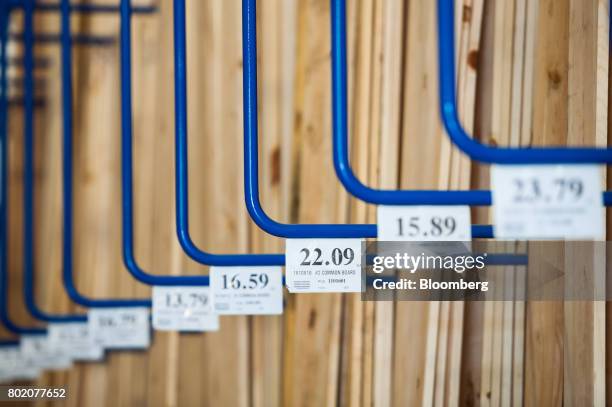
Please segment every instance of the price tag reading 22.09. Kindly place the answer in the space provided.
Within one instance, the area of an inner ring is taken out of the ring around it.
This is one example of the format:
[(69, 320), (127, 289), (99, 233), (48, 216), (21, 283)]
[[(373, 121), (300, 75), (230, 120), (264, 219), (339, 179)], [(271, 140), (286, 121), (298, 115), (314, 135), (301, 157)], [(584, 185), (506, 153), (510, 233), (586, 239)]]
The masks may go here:
[(210, 282), (211, 286), (214, 312), (218, 314), (229, 315), (277, 315), (283, 313), (283, 295), (282, 272), (281, 267), (212, 267), (210, 273)]
[(361, 292), (361, 239), (288, 239), (286, 243), (286, 282), (289, 292), (313, 293), (318, 292)]

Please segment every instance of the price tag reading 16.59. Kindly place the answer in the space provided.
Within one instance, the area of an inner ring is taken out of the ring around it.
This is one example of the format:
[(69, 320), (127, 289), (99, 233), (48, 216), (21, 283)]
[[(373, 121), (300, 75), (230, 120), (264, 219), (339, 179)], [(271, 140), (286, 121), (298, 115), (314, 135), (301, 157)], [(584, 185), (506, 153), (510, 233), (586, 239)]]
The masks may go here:
[(595, 165), (526, 165), (524, 166), (492, 166), (491, 177), (496, 237), (514, 239), (602, 239), (604, 235), (604, 217), (602, 193), (602, 169)]
[(361, 292), (361, 239), (288, 239), (286, 243), (286, 282), (289, 292)]
[(210, 278), (214, 313), (228, 315), (277, 315), (283, 313), (283, 296), (282, 273), (281, 267), (211, 267)]

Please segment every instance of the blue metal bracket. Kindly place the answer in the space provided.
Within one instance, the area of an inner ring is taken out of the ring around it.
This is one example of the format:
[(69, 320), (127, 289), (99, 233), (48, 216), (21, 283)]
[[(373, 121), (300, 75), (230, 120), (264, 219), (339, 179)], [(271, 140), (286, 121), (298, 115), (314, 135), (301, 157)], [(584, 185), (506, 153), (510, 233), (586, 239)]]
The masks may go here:
[[(265, 212), (261, 206), (259, 198), (258, 175), (258, 144), (257, 71), (256, 26), (256, 0), (243, 0), (243, 49), (245, 65), (244, 74), (244, 116), (246, 121), (245, 128), (245, 193), (247, 207), (252, 218), (264, 231), (278, 236), (296, 238), (330, 237), (377, 237), (377, 225), (285, 225), (272, 220)], [(333, 103), (334, 164), (339, 177), (347, 189), (366, 202), (390, 204), (447, 204), (452, 201), (456, 205), (483, 204), (487, 202), (487, 191), (376, 191), (365, 186), (355, 177), (348, 163), (348, 153), (346, 99), (346, 41), (345, 2), (341, 0), (332, 0), (332, 23)], [(492, 238), (492, 227), (485, 225), (474, 225), (472, 233), (475, 238)]]
[[(334, 165), (337, 175), (346, 189), (356, 197), (369, 203), (384, 205), (449, 205), (490, 206), (492, 201), (491, 191), (487, 190), (469, 191), (444, 191), (432, 190), (428, 191), (402, 190), (377, 190), (363, 184), (356, 176), (351, 167), (348, 140), (347, 65), (346, 16), (346, 0), (332, 0), (332, 57), (333, 109), (334, 129), (333, 133), (334, 141), (333, 145)], [(472, 232), (474, 237), (482, 238), (493, 237), (493, 229), (491, 225), (473, 225)], [(605, 202), (612, 202), (610, 193), (604, 193)]]
[(365, 224), (284, 224), (271, 219), (262, 208), (259, 196), (258, 157), (258, 130), (257, 49), (256, 26), (256, 0), (243, 0), (242, 5), (243, 52), (244, 66), (243, 78), (244, 96), (244, 155), (245, 163), (244, 167), (245, 197), (247, 208), (252, 218), (260, 228), (273, 235), (288, 238), (374, 238), (377, 234), (377, 225)]
[(24, 187), (23, 191), (24, 219), (24, 297), (26, 308), (34, 318), (47, 322), (87, 322), (87, 315), (68, 315), (50, 314), (42, 310), (37, 304), (35, 299), (34, 230), (34, 92), (35, 86), (33, 72), (33, 66), (34, 44), (32, 40), (33, 26), (33, 0), (25, 0), (24, 9), (24, 29), (25, 33), (24, 52), (24, 78), (23, 82), (25, 98), (24, 121)]
[[(201, 250), (192, 240), (189, 230), (188, 182), (187, 113), (187, 69), (185, 15), (185, 0), (174, 0), (174, 41), (175, 85), (175, 115), (176, 205), (177, 211), (176, 215), (177, 233), (180, 244), (187, 255), (201, 264), (219, 266), (248, 266), (285, 265), (285, 254), (214, 254)], [(128, 215), (124, 227), (124, 231), (128, 231), (125, 241), (129, 243), (129, 249), (131, 253), (132, 206), (131, 187), (132, 178), (131, 137), (131, 111), (125, 113), (126, 123), (123, 134), (124, 146), (124, 184), (128, 184), (124, 194), (124, 202), (126, 206), (123, 213)], [(126, 103), (132, 96), (127, 94), (130, 85), (126, 83), (126, 93), (122, 98), (127, 110), (131, 105)], [(122, 37), (122, 50), (126, 50), (129, 43), (129, 36)], [(130, 68), (129, 63), (122, 72), (127, 78), (130, 74)], [(121, 19), (128, 24), (124, 32), (129, 32), (129, 20)], [(125, 59), (129, 61), (129, 52)]]
[(26, 334), (31, 335), (46, 335), (46, 329), (34, 327), (24, 327), (17, 324), (11, 319), (8, 309), (8, 290), (9, 282), (8, 259), (8, 156), (7, 150), (8, 134), (7, 93), (6, 53), (8, 37), (8, 20), (10, 10), (4, 5), (0, 5), (0, 127), (0, 186), (1, 190), (0, 211), (0, 322), (12, 333), (18, 335)]
[(73, 152), (72, 140), (73, 136), (72, 55), (72, 38), (70, 34), (70, 4), (68, 0), (61, 0), (61, 40), (62, 45), (61, 52), (62, 96), (63, 150), (64, 157), (62, 169), (63, 185), (63, 230), (64, 236), (62, 249), (64, 263), (63, 276), (64, 284), (70, 298), (76, 303), (86, 307), (95, 308), (134, 307), (151, 307), (151, 301), (143, 299), (91, 299), (79, 293), (74, 282), (73, 269), (73, 168), (72, 160)]
[[(84, 34), (72, 34), (72, 41), (75, 45), (96, 46), (105, 47), (115, 45), (117, 41), (116, 37), (110, 36), (104, 36)], [(61, 42), (61, 34), (51, 33), (37, 33), (33, 35), (33, 41), (42, 45), (55, 44)], [(9, 33), (9, 40), (21, 41), (25, 41), (25, 33)]]
[(450, 138), (456, 146), (473, 159), (487, 163), (510, 164), (579, 164), (583, 163), (604, 164), (612, 164), (612, 149), (606, 148), (582, 147), (578, 148), (556, 147), (535, 147), (525, 148), (491, 147), (483, 144), (468, 135), (460, 122), (456, 100), (455, 37), (454, 0), (438, 0), (439, 71), (440, 83), (440, 109), (443, 122)]

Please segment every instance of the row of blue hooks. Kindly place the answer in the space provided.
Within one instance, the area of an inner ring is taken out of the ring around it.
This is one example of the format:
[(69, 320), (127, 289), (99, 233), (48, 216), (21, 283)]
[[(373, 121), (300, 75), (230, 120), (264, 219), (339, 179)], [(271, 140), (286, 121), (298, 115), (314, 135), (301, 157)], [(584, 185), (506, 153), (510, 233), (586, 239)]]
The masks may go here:
[[(39, 3), (32, 0), (0, 1), (1, 88), (0, 103), (0, 145), (7, 146), (8, 128), (7, 65), (22, 64), (24, 68), (23, 91), (24, 125), (24, 298), (28, 310), (35, 319), (45, 322), (85, 322), (88, 316), (79, 314), (51, 314), (41, 309), (35, 301), (33, 188), (34, 142), (34, 68), (49, 65), (47, 60), (34, 57), (34, 43), (60, 43), (61, 49), (62, 121), (63, 125), (62, 150), (63, 240), (62, 244), (63, 282), (69, 297), (74, 303), (88, 308), (151, 307), (150, 299), (94, 299), (81, 294), (75, 286), (73, 264), (73, 153), (72, 46), (77, 44), (104, 46), (116, 44), (116, 38), (71, 34), (70, 13), (120, 13), (121, 130), (122, 252), (125, 267), (135, 279), (147, 285), (164, 286), (208, 286), (209, 276), (166, 276), (149, 274), (139, 266), (134, 254), (133, 205), (133, 156), (131, 25), (132, 15), (154, 13), (157, 7), (132, 7), (130, 0), (120, 0), (119, 6), (84, 4), (76, 5), (64, 0), (59, 3)], [(491, 191), (449, 191), (377, 190), (364, 185), (352, 171), (349, 159), (348, 134), (346, 0), (331, 0), (333, 146), (333, 160), (336, 173), (341, 183), (352, 194), (365, 202), (382, 205), (454, 205), (491, 206)], [(245, 201), (249, 214), (259, 227), (270, 234), (284, 238), (376, 238), (378, 228), (373, 224), (285, 224), (272, 219), (261, 206), (259, 189), (257, 75), (256, 0), (243, 0), (242, 17), (244, 73), (244, 183)], [(512, 164), (571, 164), (588, 163), (607, 164), (612, 162), (612, 150), (605, 148), (502, 148), (483, 145), (465, 132), (458, 119), (455, 93), (454, 0), (438, 0), (440, 104), (441, 117), (450, 138), (456, 146), (474, 160), (489, 163)], [(198, 263), (211, 266), (242, 266), (285, 265), (285, 254), (216, 254), (203, 250), (194, 243), (189, 233), (188, 175), (186, 11), (185, 0), (173, 0), (175, 87), (176, 221), (177, 235), (184, 252)], [(7, 184), (7, 148), (2, 148), (0, 227), (0, 321), (16, 335), (44, 335), (45, 328), (18, 326), (8, 316)], [(33, 16), (35, 12), (58, 12), (61, 18), (61, 33), (34, 33)], [(9, 15), (16, 9), (22, 10), (24, 17), (24, 33), (9, 33)], [(7, 42), (11, 40), (23, 41), (24, 57), (9, 60), (6, 55)], [(489, 260), (491, 264), (526, 265), (526, 256), (509, 255)], [(476, 238), (494, 238), (492, 225), (472, 225), (472, 235)], [(604, 192), (603, 199), (606, 206), (612, 204), (612, 193)]]

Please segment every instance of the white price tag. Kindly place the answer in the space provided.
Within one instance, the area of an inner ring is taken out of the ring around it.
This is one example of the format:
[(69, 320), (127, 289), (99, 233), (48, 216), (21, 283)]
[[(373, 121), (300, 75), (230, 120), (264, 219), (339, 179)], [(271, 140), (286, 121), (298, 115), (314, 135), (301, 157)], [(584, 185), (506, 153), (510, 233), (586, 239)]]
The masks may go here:
[(212, 293), (214, 312), (218, 314), (231, 315), (277, 315), (283, 313), (283, 288), (281, 267), (211, 267), (210, 272), (210, 281)]
[(52, 349), (56, 349), (65, 354), (69, 355), (73, 360), (88, 361), (99, 361), (103, 359), (104, 355), (104, 348), (95, 342), (89, 331), (89, 326), (87, 322), (80, 323), (52, 323), (48, 325), (48, 339)]
[(379, 206), (377, 211), (378, 223), (378, 241), (420, 241), (424, 242), (435, 241), (470, 241), (472, 237), (471, 232), (471, 219), (470, 208), (466, 206)]
[(150, 323), (149, 319), (150, 313), (148, 308), (141, 307), (127, 308), (102, 308), (90, 309), (88, 313), (89, 332), (96, 344), (104, 348), (113, 349), (147, 349), (150, 345)]
[(361, 292), (361, 263), (362, 241), (358, 239), (287, 239), (286, 244), (286, 284), (290, 293), (340, 292)]
[(497, 165), (491, 168), (491, 180), (493, 199), (496, 238), (517, 239), (583, 239), (604, 240), (605, 228), (602, 189), (602, 169), (595, 165), (545, 165), (501, 166)]
[(13, 345), (0, 347), (0, 382), (10, 382), (16, 380), (35, 380), (42, 374), (40, 369), (26, 362), (22, 357), (20, 347), (19, 345)]
[(50, 343), (47, 335), (23, 335), (20, 341), (20, 352), (23, 363), (29, 366), (43, 370), (61, 370), (70, 368), (72, 365), (72, 361), (68, 355), (52, 347)]
[(157, 286), (153, 288), (153, 327), (157, 330), (194, 332), (217, 331), (219, 328), (219, 316), (213, 313), (209, 287), (197, 286), (186, 286), (182, 287), (172, 286)]

